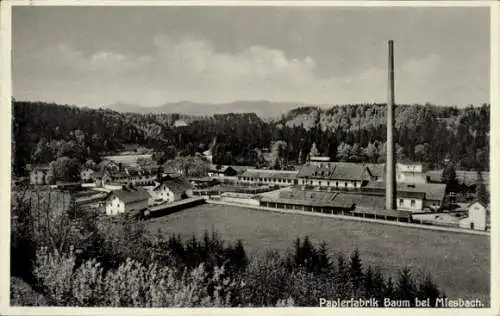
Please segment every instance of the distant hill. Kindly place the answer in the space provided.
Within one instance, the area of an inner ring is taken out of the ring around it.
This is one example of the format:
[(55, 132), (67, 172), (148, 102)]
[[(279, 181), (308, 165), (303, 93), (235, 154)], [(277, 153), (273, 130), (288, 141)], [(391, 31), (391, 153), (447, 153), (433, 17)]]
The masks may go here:
[(271, 102), (263, 100), (258, 100), (254, 101), (236, 101), (228, 103), (222, 103), (218, 104), (210, 103), (201, 103), (184, 101), (171, 103), (167, 103), (154, 107), (145, 107), (135, 104), (120, 102), (107, 106), (108, 109), (120, 112), (127, 112), (144, 114), (153, 113), (181, 113), (189, 115), (208, 115), (228, 113), (256, 113), (259, 117), (266, 118), (277, 118), (293, 109), (303, 105), (302, 103), (288, 102)]

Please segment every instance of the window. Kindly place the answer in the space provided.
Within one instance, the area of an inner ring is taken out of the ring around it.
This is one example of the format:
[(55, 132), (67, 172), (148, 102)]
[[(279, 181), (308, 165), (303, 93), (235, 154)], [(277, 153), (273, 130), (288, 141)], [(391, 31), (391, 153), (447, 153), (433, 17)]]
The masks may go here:
[(415, 200), (411, 200), (411, 207), (415, 207), (416, 203), (416, 201)]
[(404, 204), (404, 200), (403, 199), (399, 199), (399, 204), (402, 205)]

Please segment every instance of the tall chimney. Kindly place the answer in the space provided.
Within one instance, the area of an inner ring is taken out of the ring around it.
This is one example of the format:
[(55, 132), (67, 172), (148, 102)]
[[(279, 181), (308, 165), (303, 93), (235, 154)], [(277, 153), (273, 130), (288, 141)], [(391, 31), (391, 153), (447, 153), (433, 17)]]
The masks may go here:
[(393, 48), (394, 44), (392, 40), (389, 40), (388, 45), (389, 52), (388, 57), (388, 91), (387, 114), (387, 138), (386, 151), (387, 155), (386, 162), (386, 209), (391, 210), (396, 210), (396, 185), (395, 164), (394, 141), (394, 89), (394, 55)]

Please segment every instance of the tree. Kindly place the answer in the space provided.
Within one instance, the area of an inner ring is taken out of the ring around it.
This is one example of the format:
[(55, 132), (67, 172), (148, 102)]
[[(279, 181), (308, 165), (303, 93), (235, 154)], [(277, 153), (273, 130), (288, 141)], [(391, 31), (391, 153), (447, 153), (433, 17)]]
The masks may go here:
[(271, 159), (272, 167), (278, 169), (282, 169), (285, 165), (284, 161), (287, 145), (286, 141), (281, 140), (277, 140), (279, 141), (274, 142), (271, 147)]
[(435, 306), (436, 299), (440, 296), (440, 292), (436, 285), (434, 284), (430, 275), (431, 274), (427, 274), (424, 278), (422, 282), (420, 284), (418, 290), (418, 297), (421, 299), (429, 299), (430, 301), (430, 306)]
[(489, 198), (484, 181), (481, 171), (477, 171), (476, 188), (476, 199), (482, 203), (487, 204), (489, 203)]
[(349, 276), (349, 269), (346, 262), (345, 257), (340, 253), (337, 258), (337, 265), (335, 277), (335, 287), (338, 298), (347, 298), (352, 297), (351, 284)]
[(414, 154), (417, 160), (418, 159), (420, 161), (429, 161), (430, 149), (430, 147), (428, 143), (423, 143), (425, 144), (419, 144), (415, 146), (414, 150)]
[(78, 180), (80, 176), (80, 169), (81, 165), (77, 158), (70, 158), (65, 156), (61, 157), (54, 161), (49, 164), (49, 173), (53, 181), (69, 181), (69, 182)]
[(378, 158), (378, 150), (374, 143), (370, 142), (367, 146), (368, 147), (364, 148), (363, 153), (366, 158), (367, 161), (372, 162), (376, 162)]
[[(381, 302), (386, 294), (386, 284), (384, 280), (383, 276), (379, 268), (378, 270), (378, 267), (375, 271), (373, 279), (372, 297), (373, 297), (377, 298)], [(391, 296), (386, 296), (389, 297)]]
[(416, 286), (412, 275), (408, 267), (404, 267), (400, 273), (398, 281), (396, 287), (396, 297), (401, 300), (410, 300), (410, 302), (413, 302), (416, 296), (417, 292)]
[(94, 170), (96, 169), (97, 165), (92, 159), (89, 159), (85, 161), (84, 166), (86, 168), (88, 168)]
[(359, 293), (359, 290), (363, 281), (363, 274), (361, 260), (360, 258), (358, 249), (355, 249), (351, 255), (350, 258), (350, 271), (349, 269), (350, 280), (352, 285), (353, 297), (358, 297)]
[(390, 298), (396, 298), (396, 294), (394, 286), (394, 283), (391, 277), (389, 277), (389, 278), (385, 284), (384, 288), (385, 288), (384, 292), (383, 297)]
[(457, 188), (458, 184), (457, 177), (454, 165), (450, 164), (448, 164), (444, 169), (442, 173), (441, 180), (441, 182), (446, 184), (446, 191), (449, 192), (455, 192)]
[(245, 251), (242, 243), (241, 240), (238, 240), (233, 250), (232, 259), (238, 271), (244, 271), (249, 262), (247, 255)]
[(348, 160), (351, 155), (351, 145), (343, 142), (337, 147), (337, 159), (340, 161), (348, 161)]
[(363, 297), (368, 299), (374, 297), (376, 293), (374, 287), (374, 277), (373, 272), (371, 267), (370, 265), (364, 274), (363, 283)]
[(359, 144), (360, 143), (355, 143), (352, 147), (350, 153), (348, 160), (348, 161), (355, 162), (359, 162), (362, 158), (362, 149)]
[(322, 242), (317, 252), (317, 265), (316, 272), (325, 275), (331, 272), (332, 266), (330, 259), (327, 252), (326, 243)]

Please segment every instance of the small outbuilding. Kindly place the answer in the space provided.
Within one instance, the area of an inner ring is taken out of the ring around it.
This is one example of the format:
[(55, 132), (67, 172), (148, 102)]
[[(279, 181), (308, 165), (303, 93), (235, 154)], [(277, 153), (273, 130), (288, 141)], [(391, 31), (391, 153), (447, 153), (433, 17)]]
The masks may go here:
[(467, 216), (459, 221), (459, 227), (474, 230), (480, 230), (484, 231), (490, 229), (490, 210), (487, 204), (480, 201), (476, 201), (469, 205), (467, 211)]

